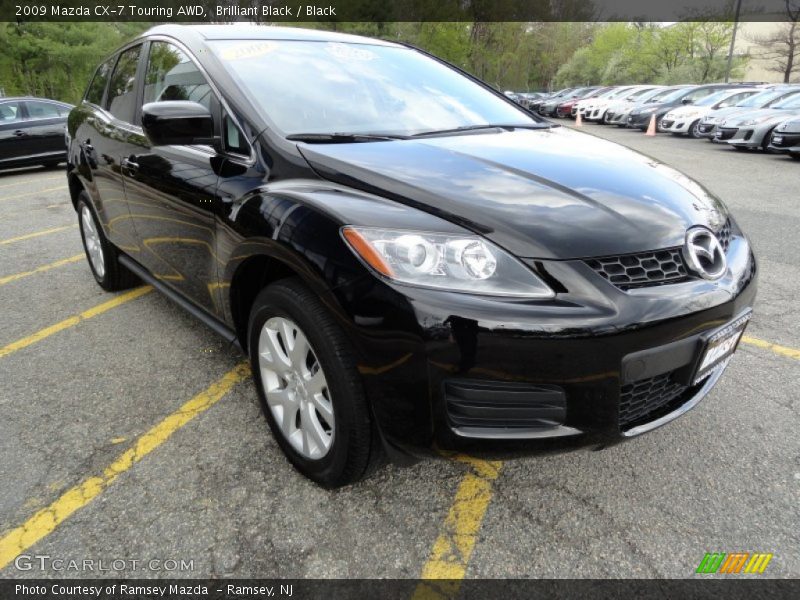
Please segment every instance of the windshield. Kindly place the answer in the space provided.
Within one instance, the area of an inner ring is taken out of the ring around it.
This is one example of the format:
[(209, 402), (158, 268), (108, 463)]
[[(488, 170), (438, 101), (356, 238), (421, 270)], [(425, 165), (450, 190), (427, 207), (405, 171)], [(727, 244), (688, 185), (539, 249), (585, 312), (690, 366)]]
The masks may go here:
[(611, 94), (607, 95), (606, 98), (617, 98), (631, 91), (631, 87), (624, 87), (626, 88), (622, 88), (614, 90)]
[(681, 88), (674, 91), (668, 95), (660, 99), (660, 101), (665, 103), (674, 101), (678, 99), (687, 94), (687, 90), (691, 89), (693, 88)]
[(652, 102), (661, 101), (676, 91), (674, 88), (658, 88), (651, 90), (640, 98), (639, 102), (643, 103), (647, 103)]
[(320, 134), (342, 133), (411, 135), (424, 132), (492, 124), (529, 126), (541, 123), (458, 72), (412, 49), (375, 45), (308, 41), (226, 40), (209, 42), (215, 53), (239, 82), (250, 98), (284, 135), (307, 133)]
[(800, 108), (800, 95), (793, 95), (788, 98), (781, 101), (771, 106), (771, 108), (781, 109), (786, 108)]
[(729, 90), (717, 92), (703, 98), (694, 103), (695, 106), (711, 106), (723, 100), (733, 93)]
[(784, 91), (767, 91), (756, 94), (735, 104), (736, 107), (756, 107), (758, 108), (766, 106), (770, 102), (785, 95), (788, 92)]
[(648, 92), (651, 91), (649, 88), (642, 88), (644, 89), (639, 89), (628, 95), (624, 98), (626, 101), (630, 101), (635, 100), (643, 96)]

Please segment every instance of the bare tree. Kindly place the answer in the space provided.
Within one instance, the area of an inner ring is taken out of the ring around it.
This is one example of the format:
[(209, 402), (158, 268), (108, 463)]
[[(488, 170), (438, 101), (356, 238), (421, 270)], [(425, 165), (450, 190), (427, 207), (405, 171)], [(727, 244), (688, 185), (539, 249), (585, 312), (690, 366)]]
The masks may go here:
[(787, 20), (780, 25), (772, 34), (751, 36), (752, 41), (762, 48), (756, 56), (761, 59), (772, 61), (768, 69), (783, 74), (783, 81), (788, 84), (793, 74), (800, 66), (800, 0), (784, 0)]

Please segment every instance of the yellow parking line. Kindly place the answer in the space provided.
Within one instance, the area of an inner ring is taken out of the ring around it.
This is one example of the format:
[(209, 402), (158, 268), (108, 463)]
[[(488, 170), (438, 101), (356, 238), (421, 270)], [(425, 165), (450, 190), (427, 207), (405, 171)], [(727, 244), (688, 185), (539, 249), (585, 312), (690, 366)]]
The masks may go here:
[(761, 339), (748, 336), (743, 336), (741, 340), (744, 343), (768, 350), (776, 354), (790, 358), (800, 360), (800, 350), (789, 347), (771, 343)]
[(39, 273), (45, 272), (59, 267), (77, 262), (83, 259), (86, 256), (83, 254), (79, 254), (71, 257), (43, 265), (32, 270), (3, 277), (0, 277), (0, 285), (4, 285), (11, 282)]
[(49, 188), (41, 190), (8, 196), (0, 197), (0, 201), (10, 200), (15, 199), (22, 198), (54, 191), (66, 191), (68, 188), (64, 186), (59, 186), (57, 187)]
[(55, 233), (76, 227), (77, 227), (77, 224), (72, 224), (39, 231), (4, 240), (0, 240), (0, 245), (6, 245), (38, 237)]
[[(26, 184), (30, 185), (34, 182), (30, 178), (19, 182), (0, 185), (0, 189), (22, 185)], [(49, 181), (61, 180), (62, 182), (64, 179), (63, 175), (58, 177), (53, 177), (38, 179), (37, 177), (36, 182)]]
[(247, 363), (241, 363), (138, 438), (131, 447), (120, 455), (99, 475), (89, 477), (68, 491), (47, 507), (39, 511), (24, 523), (0, 538), (0, 569), (4, 568), (20, 554), (51, 533), (62, 523), (74, 513), (88, 504), (113, 483), (119, 475), (130, 469), (193, 419), (213, 406), (239, 382), (246, 378), (250, 372)]
[(441, 531), (433, 546), (429, 557), (422, 570), (420, 582), (414, 592), (413, 600), (425, 600), (454, 597), (458, 592), (461, 580), (464, 578), (480, 527), (493, 495), (493, 483), (498, 477), (503, 464), (501, 461), (489, 461), (456, 454), (452, 459), (467, 464), (470, 468), (469, 472), (463, 477)]
[(144, 286), (119, 295), (112, 299), (53, 325), (38, 331), (33, 334), (0, 348), (0, 359), (66, 329), (73, 327), (86, 320), (97, 316), (125, 303), (151, 292), (153, 288), (149, 286)]

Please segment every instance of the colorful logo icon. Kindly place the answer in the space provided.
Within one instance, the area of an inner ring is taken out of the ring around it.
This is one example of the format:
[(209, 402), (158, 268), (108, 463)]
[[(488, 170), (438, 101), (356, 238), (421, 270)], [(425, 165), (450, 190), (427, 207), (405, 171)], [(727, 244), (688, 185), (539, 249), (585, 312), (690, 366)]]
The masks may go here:
[(741, 552), (739, 553), (706, 553), (695, 573), (706, 574), (737, 574), (742, 573), (759, 574), (763, 574), (774, 555), (770, 553), (753, 553)]

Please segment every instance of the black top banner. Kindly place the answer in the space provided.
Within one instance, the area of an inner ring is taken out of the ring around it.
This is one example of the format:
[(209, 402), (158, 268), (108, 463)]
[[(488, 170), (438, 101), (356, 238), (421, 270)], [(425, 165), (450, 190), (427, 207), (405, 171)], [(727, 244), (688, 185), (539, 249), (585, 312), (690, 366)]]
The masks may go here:
[(590, 598), (594, 600), (642, 598), (677, 599), (687, 600), (702, 599), (751, 600), (755, 598), (769, 598), (773, 600), (793, 599), (800, 595), (800, 583), (796, 580), (730, 579), (642, 580), (441, 580), (291, 580), (283, 579), (219, 580), (161, 580), (63, 579), (59, 580), (0, 580), (0, 597), (4, 600), (156, 600), (237, 600), (252, 599), (331, 600), (335, 599), (430, 600), (439, 599), (485, 600), (499, 598), (506, 600), (525, 600), (561, 598)]
[(645, 21), (668, 22), (683, 21), (732, 21), (736, 14), (741, 21), (780, 21), (797, 20), (800, 9), (800, 0), (490, 0), (183, 0), (0, 0), (0, 21), (121, 21), (189, 23), (193, 22), (453, 22), (616, 21), (630, 22)]

